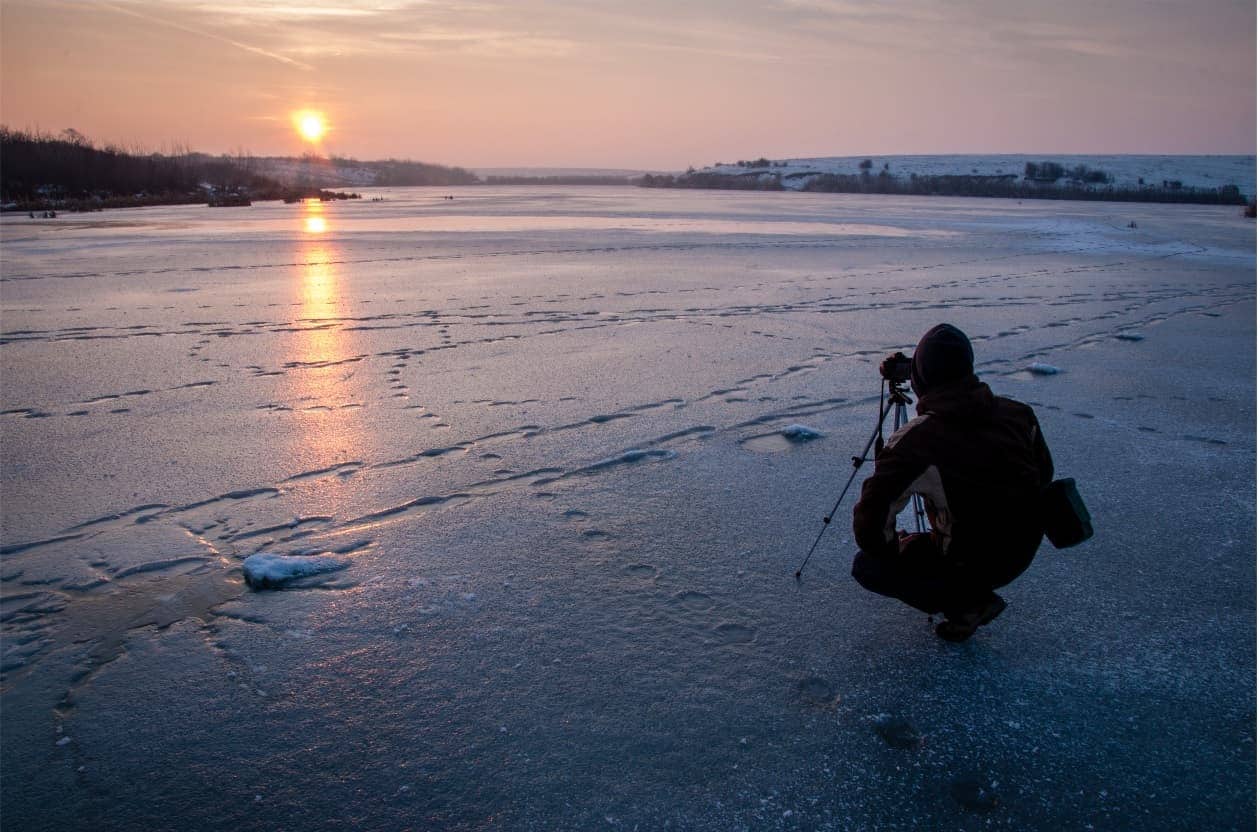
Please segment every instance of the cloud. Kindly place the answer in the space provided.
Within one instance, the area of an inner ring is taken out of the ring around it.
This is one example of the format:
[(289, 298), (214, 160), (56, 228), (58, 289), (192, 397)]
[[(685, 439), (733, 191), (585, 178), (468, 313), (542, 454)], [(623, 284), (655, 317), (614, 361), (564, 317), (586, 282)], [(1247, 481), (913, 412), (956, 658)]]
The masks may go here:
[[(225, 41), (308, 68), (322, 57), (377, 56), (416, 53), (420, 58), (430, 53), (453, 52), (483, 58), (524, 58), (553, 57), (571, 54), (577, 46), (576, 40), (552, 33), (548, 26), (556, 18), (544, 9), (528, 2), (512, 5), (452, 1), (354, 3), (311, 0), (296, 4), (272, 0), (217, 2), (213, 0), (167, 0), (167, 5), (197, 25), (177, 24), (151, 14), (158, 0), (143, 0), (129, 5), (130, 13)], [(232, 33), (232, 37), (214, 34), (210, 29)]]
[(1048, 53), (1065, 53), (1072, 56), (1117, 59), (1133, 56), (1137, 51), (1130, 43), (1138, 39), (1129, 16), (1116, 13), (1102, 4), (1071, 0), (1052, 5), (1006, 0), (992, 3), (987, 0), (960, 0), (944, 5), (913, 0), (779, 0), (775, 6), (788, 16), (796, 15), (807, 21), (809, 29), (853, 42), (897, 46), (906, 53), (931, 52), (1001, 55), (1008, 63), (1036, 63)]
[(819, 16), (852, 20), (942, 23), (950, 19), (952, 13), (941, 9), (953, 9), (957, 6), (942, 6), (911, 0), (778, 0), (778, 7)]
[(408, 3), (379, 3), (361, 4), (328, 0), (308, 0), (302, 3), (285, 2), (281, 0), (258, 0), (250, 3), (230, 2), (214, 2), (210, 0), (166, 0), (166, 5), (217, 17), (230, 17), (263, 21), (290, 21), (308, 19), (367, 17), (407, 7)]
[(382, 32), (379, 37), (386, 49), (411, 51), (421, 49), (431, 52), (451, 52), (489, 58), (517, 58), (560, 57), (573, 54), (579, 46), (573, 39), (532, 35), (508, 30), (452, 29), (434, 27), (410, 32)]
[(104, 8), (150, 22), (228, 44), (240, 50), (258, 55), (304, 70), (313, 70), (314, 66), (273, 51), (210, 32), (200, 28), (161, 18), (113, 3), (100, 3), (99, 7)]

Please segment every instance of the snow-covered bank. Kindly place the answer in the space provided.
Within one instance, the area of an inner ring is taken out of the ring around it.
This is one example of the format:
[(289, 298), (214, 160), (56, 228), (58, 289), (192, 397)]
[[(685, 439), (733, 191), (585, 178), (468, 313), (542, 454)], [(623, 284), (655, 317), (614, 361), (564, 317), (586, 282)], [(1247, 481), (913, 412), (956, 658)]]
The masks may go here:
[(1178, 191), (1218, 192), (1233, 185), (1245, 200), (1256, 197), (1256, 156), (1189, 156), (1012, 154), (1008, 155), (896, 155), (744, 160), (730, 163), (719, 163), (694, 171), (695, 177), (714, 177), (777, 188), (797, 191), (826, 186), (827, 177), (868, 177), (875, 186), (885, 177), (891, 186), (909, 187), (915, 180), (936, 181), (941, 188), (964, 178), (972, 188), (988, 185), (997, 197), (999, 189), (1030, 183), (1029, 187), (1049, 192), (1064, 189), (1086, 193), (1112, 191), (1128, 193), (1131, 199), (1173, 197)]

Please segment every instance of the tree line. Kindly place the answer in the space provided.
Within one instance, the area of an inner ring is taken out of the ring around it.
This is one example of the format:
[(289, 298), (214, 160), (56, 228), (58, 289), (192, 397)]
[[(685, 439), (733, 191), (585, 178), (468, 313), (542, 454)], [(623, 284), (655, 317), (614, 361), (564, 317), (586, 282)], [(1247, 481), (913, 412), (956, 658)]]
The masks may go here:
[(67, 130), (58, 136), (0, 127), (0, 197), (6, 202), (28, 202), (59, 199), (68, 200), (102, 197), (120, 197), (144, 195), (155, 200), (178, 201), (200, 194), (202, 182), (218, 187), (247, 189), (274, 187), (275, 183), (255, 173), (239, 160), (228, 157), (215, 158), (186, 153), (168, 156), (156, 153), (134, 153), (112, 145), (98, 147), (77, 131)]
[[(97, 146), (88, 138), (72, 128), (55, 135), (0, 127), (0, 200), (9, 208), (37, 210), (56, 207), (74, 210), (156, 204), (181, 204), (205, 202), (216, 195), (233, 194), (247, 200), (298, 199), (307, 198), (338, 199), (358, 196), (319, 189), (318, 183), (287, 184), (266, 173), (273, 159), (257, 159), (242, 151), (232, 155), (213, 156), (181, 150), (169, 154), (153, 153), (111, 145)], [(336, 158), (329, 161), (341, 166), (361, 167), (372, 171), (375, 185), (441, 185), (476, 184), (480, 179), (464, 169), (393, 159), (373, 163)]]
[[(808, 178), (800, 189), (808, 192), (1017, 198), (1245, 205), (1247, 200), (1235, 184), (1216, 188), (1190, 188), (1179, 182), (1165, 186), (1116, 187), (1110, 184), (1090, 187), (1091, 183), (1112, 182), (1111, 178), (1101, 171), (1084, 170), (1038, 171), (1038, 178), (1021, 180), (1015, 175), (927, 175), (893, 176), (886, 168), (874, 176), (866, 166), (859, 174), (765, 173), (726, 174), (694, 170), (680, 175), (645, 175), (636, 183), (643, 187), (752, 190), (773, 191), (787, 190), (784, 180)], [(1058, 179), (1067, 177), (1066, 183), (1058, 185)]]
[(406, 160), (390, 159), (381, 161), (363, 162), (335, 157), (331, 160), (338, 166), (358, 166), (374, 171), (375, 175), (373, 184), (377, 186), (436, 186), (477, 184), (480, 180), (475, 174), (462, 168)]

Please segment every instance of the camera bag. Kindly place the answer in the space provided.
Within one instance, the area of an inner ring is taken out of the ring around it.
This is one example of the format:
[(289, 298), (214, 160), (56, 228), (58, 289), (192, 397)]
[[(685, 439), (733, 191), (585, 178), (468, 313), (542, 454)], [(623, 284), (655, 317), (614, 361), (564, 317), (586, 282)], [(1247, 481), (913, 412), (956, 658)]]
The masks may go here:
[(1056, 548), (1061, 549), (1078, 545), (1093, 536), (1093, 529), (1090, 515), (1076, 487), (1075, 480), (1070, 477), (1054, 481), (1043, 490), (1041, 497), (1041, 508), (1045, 534)]

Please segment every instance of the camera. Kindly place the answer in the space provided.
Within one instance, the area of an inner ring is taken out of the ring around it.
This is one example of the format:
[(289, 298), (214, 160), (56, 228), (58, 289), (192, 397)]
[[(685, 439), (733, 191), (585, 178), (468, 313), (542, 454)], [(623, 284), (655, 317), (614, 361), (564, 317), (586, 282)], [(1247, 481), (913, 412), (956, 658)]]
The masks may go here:
[(910, 381), (913, 363), (911, 358), (899, 351), (891, 354), (882, 360), (879, 366), (879, 371), (882, 377), (890, 382), (901, 383)]

